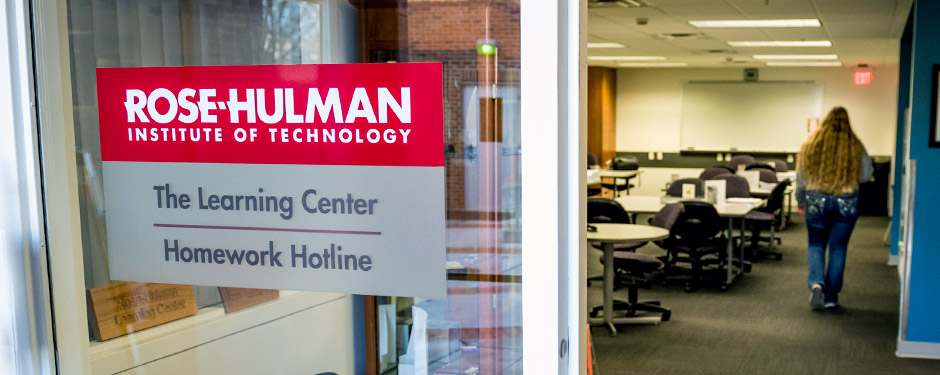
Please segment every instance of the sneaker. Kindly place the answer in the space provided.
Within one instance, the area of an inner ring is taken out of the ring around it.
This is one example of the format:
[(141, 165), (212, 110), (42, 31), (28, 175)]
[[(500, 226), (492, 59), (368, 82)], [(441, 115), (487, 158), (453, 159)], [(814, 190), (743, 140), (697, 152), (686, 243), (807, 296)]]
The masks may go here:
[(824, 304), (825, 309), (833, 310), (831, 309), (837, 309), (839, 308), (839, 304), (836, 302), (828, 302)]
[(823, 292), (822, 285), (818, 284), (814, 284), (812, 288), (812, 292), (810, 304), (813, 309), (820, 309), (824, 307), (824, 297)]

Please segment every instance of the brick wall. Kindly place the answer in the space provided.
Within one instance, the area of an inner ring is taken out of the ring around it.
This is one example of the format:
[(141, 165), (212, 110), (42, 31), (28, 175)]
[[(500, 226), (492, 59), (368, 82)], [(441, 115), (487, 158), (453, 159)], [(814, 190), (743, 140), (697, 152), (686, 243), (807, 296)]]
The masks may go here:
[[(465, 120), (463, 91), (466, 86), (486, 86), (487, 71), (493, 78), (492, 65), (496, 61), (500, 84), (518, 81), (519, 58), (520, 41), (519, 4), (513, 1), (411, 0), (407, 3), (406, 14), (407, 41), (400, 43), (407, 46), (407, 59), (402, 60), (413, 62), (438, 61), (443, 62), (445, 143), (449, 148), (447, 166), (447, 207), (451, 209), (473, 209), (477, 207), (465, 207), (465, 188), (477, 189), (476, 185), (468, 188), (464, 176), (470, 159), (465, 159)], [(478, 41), (493, 39), (498, 49), (498, 57), (479, 55), (477, 51)]]

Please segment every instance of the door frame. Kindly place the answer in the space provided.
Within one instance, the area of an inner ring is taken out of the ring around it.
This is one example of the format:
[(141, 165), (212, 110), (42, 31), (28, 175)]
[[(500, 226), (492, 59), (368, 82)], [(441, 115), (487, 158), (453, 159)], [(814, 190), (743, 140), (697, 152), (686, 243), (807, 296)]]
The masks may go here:
[(48, 289), (45, 244), (43, 198), (40, 192), (39, 135), (37, 125), (35, 74), (33, 62), (34, 51), (31, 41), (30, 5), (28, 0), (13, 0), (0, 3), (0, 81), (0, 278), (0, 331), (4, 332), (0, 346), (0, 373), (31, 374), (48, 374), (55, 371), (55, 356), (53, 345), (53, 328), (48, 317), (51, 309)]
[[(523, 323), (523, 353), (525, 374), (583, 374), (585, 370), (586, 283), (585, 240), (585, 174), (586, 130), (581, 124), (586, 123), (586, 3), (574, 0), (539, 1), (522, 0), (520, 4), (521, 18), (522, 165)], [(43, 184), (35, 188), (44, 198), (47, 243), (45, 265), (52, 275), (44, 275), (45, 286), (51, 290), (50, 298), (34, 300), (33, 304), (47, 307), (44, 321), (36, 321), (33, 326), (54, 327), (56, 368), (90, 374), (92, 370), (87, 327), (79, 200), (69, 47), (67, 4), (66, 0), (32, 1), (33, 46), (35, 59), (37, 111)]]
[(586, 278), (586, 174), (586, 108), (586, 3), (572, 0), (546, 2), (522, 0), (521, 5), (522, 174), (523, 318), (523, 353), (525, 374), (585, 374)]

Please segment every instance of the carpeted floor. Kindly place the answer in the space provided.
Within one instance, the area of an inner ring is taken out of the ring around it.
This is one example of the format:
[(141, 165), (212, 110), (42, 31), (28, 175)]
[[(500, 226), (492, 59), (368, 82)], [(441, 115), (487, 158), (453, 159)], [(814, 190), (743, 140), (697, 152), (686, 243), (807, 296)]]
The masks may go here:
[[(755, 262), (753, 269), (726, 292), (705, 288), (686, 294), (681, 287), (663, 287), (655, 284), (651, 289), (640, 289), (640, 300), (657, 299), (672, 310), (672, 319), (659, 325), (627, 325), (618, 327), (620, 334), (614, 338), (604, 327), (592, 327), (592, 336), (599, 374), (940, 374), (940, 360), (903, 359), (895, 356), (898, 327), (899, 285), (896, 267), (887, 266), (888, 248), (882, 241), (888, 218), (863, 217), (859, 220), (850, 244), (843, 292), (839, 295), (843, 307), (838, 311), (812, 311), (809, 305), (809, 292), (806, 286), (806, 233), (801, 216), (794, 215), (794, 222), (781, 235), (784, 244), (777, 248), (785, 254), (781, 261), (768, 258)], [(588, 287), (588, 306), (599, 305), (602, 299), (602, 283), (595, 283)], [(599, 251), (589, 250), (588, 274), (600, 274)], [(651, 244), (641, 249), (641, 253), (663, 255), (663, 251)], [(614, 292), (617, 299), (626, 299), (626, 288)]]

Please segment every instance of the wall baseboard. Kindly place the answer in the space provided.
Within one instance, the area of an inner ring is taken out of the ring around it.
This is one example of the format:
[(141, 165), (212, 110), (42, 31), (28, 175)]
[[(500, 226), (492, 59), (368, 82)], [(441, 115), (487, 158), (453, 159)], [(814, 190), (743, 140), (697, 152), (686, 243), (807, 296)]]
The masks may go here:
[(890, 266), (895, 266), (899, 265), (900, 259), (900, 255), (890, 254), (889, 255), (887, 264)]
[(898, 341), (898, 347), (896, 353), (897, 357), (908, 358), (935, 359), (940, 359), (940, 343), (904, 341)]

